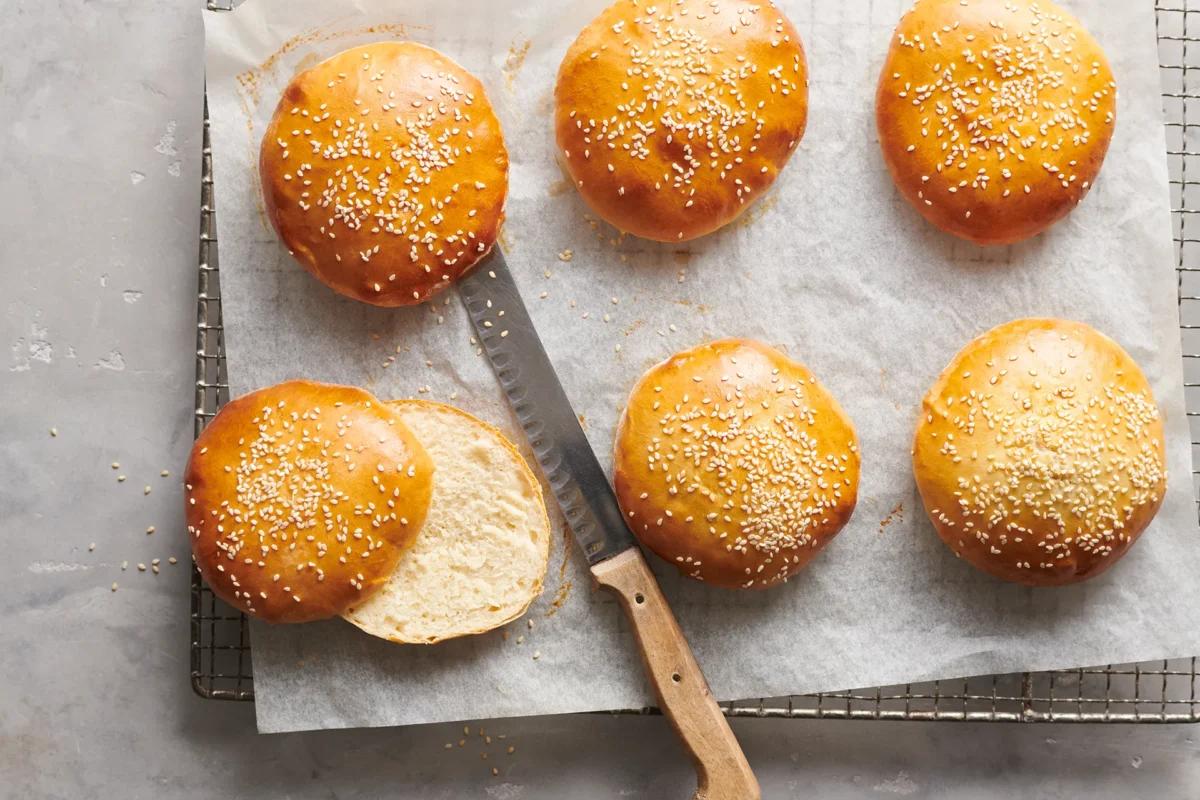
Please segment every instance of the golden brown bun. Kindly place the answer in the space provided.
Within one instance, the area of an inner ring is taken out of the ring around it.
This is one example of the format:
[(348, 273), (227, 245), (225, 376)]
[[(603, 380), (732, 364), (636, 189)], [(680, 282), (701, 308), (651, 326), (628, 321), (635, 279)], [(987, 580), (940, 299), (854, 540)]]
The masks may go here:
[(284, 92), (261, 145), (260, 170), (267, 213), (287, 249), (314, 276), (342, 295), (380, 306), (400, 306), (420, 303), (457, 279), (489, 252), (497, 237), (506, 200), (508, 159), (500, 125), (479, 81), (451, 59), (427, 47), (410, 42), (380, 42), (347, 50), (294, 77)]
[(584, 199), (600, 216), (621, 230), (650, 239), (673, 242), (700, 237), (732, 221), (771, 184), (804, 134), (807, 116), (807, 66), (799, 35), (780, 10), (764, 0), (617, 0), (581, 32), (564, 57), (557, 79), (555, 122), (560, 159)]
[(431, 498), (433, 464), (397, 414), (362, 389), (293, 380), (229, 401), (196, 441), (186, 471), (186, 517), (196, 565), (215, 594), (242, 611), (272, 622), (301, 622), (335, 616), (381, 588), (422, 527)]
[(919, 0), (899, 23), (881, 74), (877, 97), (877, 125), (884, 158), (899, 190), (927, 220), (943, 230), (979, 244), (1006, 244), (1035, 236), (1068, 214), (1082, 199), (1097, 177), (1112, 137), (1116, 111), (1116, 84), (1102, 49), (1075, 18), (1048, 0)]
[(957, 355), (926, 396), (914, 441), (913, 460), (917, 485), (934, 528), (956, 555), (996, 577), (1035, 586), (1063, 585), (1096, 576), (1119, 560), (1155, 516), (1166, 489), (1163, 426), (1150, 387), (1136, 363), (1119, 345), (1083, 323), (1049, 319), (1024, 319), (1001, 325), (973, 341)]
[(722, 340), (682, 352), (651, 369), (634, 387), (617, 431), (613, 477), (618, 501), (630, 526), (644, 545), (691, 577), (727, 588), (763, 588), (785, 580), (804, 566), (848, 521), (856, 504), (860, 461), (855, 429), (838, 404), (805, 367), (764, 344), (744, 340)]

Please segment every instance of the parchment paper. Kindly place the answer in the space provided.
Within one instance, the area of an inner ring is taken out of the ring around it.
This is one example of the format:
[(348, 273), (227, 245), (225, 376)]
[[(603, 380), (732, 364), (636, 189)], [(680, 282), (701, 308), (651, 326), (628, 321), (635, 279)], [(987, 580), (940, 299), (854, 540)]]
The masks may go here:
[[(1184, 399), (1153, 6), (1150, 2), (1068, 2), (1107, 48), (1121, 89), (1114, 143), (1097, 186), (1078, 211), (1048, 234), (1013, 248), (979, 249), (936, 232), (899, 199), (881, 161), (873, 124), (874, 83), (893, 28), (908, 0), (781, 0), (805, 40), (811, 68), (811, 115), (807, 136), (776, 185), (737, 225), (682, 247), (624, 238), (590, 214), (555, 164), (551, 128), (552, 86), (559, 60), (575, 34), (606, 3), (544, 0), (250, 0), (235, 13), (206, 13), (207, 79), (212, 122), (226, 344), (234, 394), (298, 376), (363, 385), (383, 397), (421, 396), (456, 403), (520, 438), (453, 291), (427, 307), (387, 311), (339, 298), (312, 279), (279, 247), (262, 214), (256, 168), (258, 142), (284, 84), (295, 71), (353, 44), (395, 36), (416, 39), (444, 50), (483, 78), (504, 125), (513, 163), (503, 246), (543, 339), (597, 453), (608, 468), (614, 425), (629, 388), (644, 369), (680, 349), (714, 338), (745, 335), (776, 344), (807, 364), (837, 396), (859, 428), (864, 459), (859, 506), (850, 525), (797, 579), (765, 593), (732, 593), (689, 582), (655, 559), (655, 568), (717, 697), (736, 699), (1029, 669), (1033, 670), (1200, 654), (1200, 565)], [(1033, 590), (996, 581), (955, 560), (927, 524), (911, 477), (909, 446), (919, 400), (946, 363), (968, 340), (998, 323), (1033, 314), (1080, 319), (1115, 337), (1145, 367), (1167, 422), (1170, 490), (1155, 524), (1122, 563), (1100, 578), (1066, 589)], [(371, 638), (341, 620), (305, 625), (252, 627), (257, 716), (260, 731), (384, 725), (634, 707), (653, 702), (617, 605), (595, 592), (572, 543), (558, 540), (544, 596), (510, 630), (431, 647), (397, 646)]]

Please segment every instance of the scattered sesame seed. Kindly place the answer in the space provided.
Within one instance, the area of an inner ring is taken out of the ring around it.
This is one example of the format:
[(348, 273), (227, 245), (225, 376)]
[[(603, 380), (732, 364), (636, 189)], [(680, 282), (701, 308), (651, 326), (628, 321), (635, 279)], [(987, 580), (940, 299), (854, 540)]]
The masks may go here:
[[(349, 258), (363, 263), (361, 288), (372, 297), (422, 301), (438, 285), (451, 282), (488, 251), (504, 192), (479, 193), (491, 182), (504, 182), (507, 161), (500, 156), (498, 123), (471, 85), (475, 81), (444, 61), (432, 63), (412, 76), (398, 74), (352, 56), (359, 79), (332, 81), (352, 88), (354, 108), (343, 111), (335, 109), (303, 110), (309, 127), (291, 129), (292, 141), (279, 135), (290, 116), (277, 116), (268, 135), (292, 170), (284, 174), (285, 195), (304, 213), (314, 218), (308, 249), (339, 262)], [(400, 100), (387, 81), (405, 81), (405, 91), (412, 89), (418, 95)], [(427, 276), (442, 278), (435, 285)]]
[[(769, 183), (802, 134), (800, 104), (804, 102), (807, 83), (806, 65), (798, 37), (768, 3), (677, 2), (659, 5), (615, 4), (583, 32), (563, 63), (563, 72), (582, 84), (619, 86), (618, 92), (566, 91), (576, 105), (558, 107), (560, 152), (575, 184), (622, 197), (636, 190), (628, 181), (637, 178), (637, 190), (654, 192), (654, 228), (675, 229), (681, 241), (701, 203), (695, 192), (699, 184), (719, 183), (743, 205)], [(735, 36), (748, 29), (758, 40), (730, 42), (716, 40), (708, 18), (723, 14)], [(646, 173), (661, 159), (667, 162), (658, 175)], [(759, 43), (773, 45), (773, 52), (762, 53)], [(769, 96), (773, 114), (762, 113)], [(604, 156), (592, 160), (593, 149)]]
[[(1093, 47), (1089, 35), (1070, 17), (1035, 4), (1008, 7), (1009, 16), (985, 22), (980, 15), (929, 33), (906, 16), (898, 28), (885, 69), (891, 73), (893, 85), (883, 95), (886, 111), (899, 120), (893, 130), (920, 130), (922, 138), (931, 143), (919, 150), (914, 142), (899, 143), (917, 161), (922, 179), (918, 208), (944, 207), (970, 231), (977, 202), (993, 197), (1015, 203), (1008, 185), (1015, 171), (1031, 178), (1036, 167), (1058, 179), (1038, 185), (1041, 195), (1057, 184), (1067, 191), (1053, 201), (1070, 208), (1087, 192), (1074, 171), (1083, 154), (1095, 153), (1096, 141), (1106, 142), (1112, 131), (1116, 85), (1098, 62), (1086, 64), (1082, 54)], [(1081, 96), (1083, 81), (1093, 81), (1101, 75), (1100, 89)], [(934, 58), (908, 59), (908, 49), (930, 54)], [(1034, 194), (1033, 184), (1022, 183), (1024, 195)], [(892, 66), (914, 64), (907, 72)]]

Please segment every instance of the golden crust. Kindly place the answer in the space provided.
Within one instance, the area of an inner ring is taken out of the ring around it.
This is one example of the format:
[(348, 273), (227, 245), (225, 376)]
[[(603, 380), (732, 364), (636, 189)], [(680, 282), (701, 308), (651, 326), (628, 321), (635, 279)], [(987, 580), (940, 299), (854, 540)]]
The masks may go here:
[(347, 50), (295, 76), (285, 90), (261, 145), (260, 167), (266, 210), (279, 236), (292, 255), (319, 280), (343, 295), (382, 307), (419, 304), (460, 277), (489, 252), (499, 233), (507, 191), (508, 158), (499, 122), (478, 79), (440, 52), (412, 42), (379, 42)]
[(335, 616), (381, 587), (422, 526), (431, 498), (433, 466), (426, 453), (396, 413), (361, 389), (302, 381), (290, 381), (229, 401), (196, 441), (186, 471), (186, 516), (195, 562), (213, 592), (238, 609), (271, 622), (301, 622)]
[(722, 227), (742, 213), (772, 183), (805, 133), (808, 106), (807, 67), (800, 36), (780, 10), (765, 0), (617, 0), (584, 29), (563, 58), (556, 86), (555, 127), (560, 160), (586, 202), (603, 218), (621, 230), (649, 239), (674, 242), (693, 239)]
[(1098, 575), (1120, 559), (1155, 516), (1166, 490), (1163, 426), (1150, 387), (1136, 363), (1118, 344), (1082, 323), (1050, 319), (1024, 319), (1001, 325), (973, 341), (956, 356), (926, 396), (913, 444), (913, 464), (917, 485), (934, 528), (956, 555), (996, 577), (1035, 586), (1065, 585)]
[(919, 0), (899, 23), (880, 77), (876, 105), (878, 131), (884, 158), (900, 192), (932, 224), (954, 235), (985, 245), (1013, 243), (1039, 234), (1068, 214), (1085, 196), (1098, 175), (1114, 131), (1117, 87), (1103, 51), (1078, 20), (1048, 0)]
[(763, 588), (783, 581), (806, 565), (847, 523), (856, 505), (860, 459), (855, 429), (836, 401), (805, 367), (764, 344), (745, 340), (722, 340), (682, 352), (649, 370), (633, 389), (616, 434), (613, 478), (618, 501), (634, 534), (652, 551), (674, 564), (687, 576), (726, 588)]

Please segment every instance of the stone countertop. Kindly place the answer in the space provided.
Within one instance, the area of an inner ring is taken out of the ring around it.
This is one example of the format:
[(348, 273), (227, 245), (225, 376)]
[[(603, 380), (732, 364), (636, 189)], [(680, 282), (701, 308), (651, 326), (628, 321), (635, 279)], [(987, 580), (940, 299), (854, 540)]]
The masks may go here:
[[(0, 377), (0, 539), (3, 543), (0, 642), (0, 796), (19, 798), (494, 798), (501, 800), (687, 797), (691, 772), (663, 719), (592, 716), (538, 718), (482, 723), (492, 743), (458, 725), (270, 736), (256, 735), (251, 705), (201, 701), (188, 683), (188, 562), (178, 479), (191, 439), (202, 75), (202, 28), (197, 0), (67, 0), (39, 3), (19, 1), (5, 8), (0, 26)], [(1195, 797), (1200, 781), (1199, 729), (1188, 726), (1061, 726), (737, 720), (734, 725), (769, 797), (1058, 798)]]

